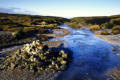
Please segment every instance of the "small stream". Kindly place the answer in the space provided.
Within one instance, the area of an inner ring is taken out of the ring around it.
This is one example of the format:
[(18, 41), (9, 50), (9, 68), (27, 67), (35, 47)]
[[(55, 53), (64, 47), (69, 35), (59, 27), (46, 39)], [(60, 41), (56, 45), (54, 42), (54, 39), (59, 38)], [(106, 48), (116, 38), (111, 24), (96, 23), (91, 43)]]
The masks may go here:
[(93, 33), (87, 29), (78, 29), (76, 30), (69, 27), (69, 26), (65, 24), (60, 26), (60, 27), (63, 28), (70, 30), (72, 33), (68, 35), (61, 38), (56, 38), (49, 40), (52, 41), (64, 40), (63, 47), (70, 49), (73, 53), (73, 60), (68, 69), (57, 76), (56, 80), (103, 80), (105, 79), (104, 74), (107, 70), (113, 67), (117, 64), (117, 59), (115, 55), (114, 55), (110, 46), (110, 44), (99, 38), (95, 37)]

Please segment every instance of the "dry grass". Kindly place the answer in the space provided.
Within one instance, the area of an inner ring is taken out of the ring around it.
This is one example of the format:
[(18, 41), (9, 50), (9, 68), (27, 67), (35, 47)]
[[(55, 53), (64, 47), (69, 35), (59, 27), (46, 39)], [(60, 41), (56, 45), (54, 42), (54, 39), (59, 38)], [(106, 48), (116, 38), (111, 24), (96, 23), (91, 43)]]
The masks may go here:
[(93, 31), (100, 30), (100, 26), (98, 25), (94, 25), (90, 27), (90, 30)]

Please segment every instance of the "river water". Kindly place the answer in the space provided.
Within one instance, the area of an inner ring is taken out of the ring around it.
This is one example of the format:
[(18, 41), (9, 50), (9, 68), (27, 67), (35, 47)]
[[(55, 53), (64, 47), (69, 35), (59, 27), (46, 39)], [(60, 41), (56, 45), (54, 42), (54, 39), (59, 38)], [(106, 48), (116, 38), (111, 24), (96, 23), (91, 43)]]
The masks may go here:
[(49, 40), (52, 41), (64, 40), (63, 47), (70, 49), (73, 53), (73, 60), (71, 64), (69, 66), (67, 70), (63, 72), (55, 78), (57, 79), (55, 80), (103, 80), (105, 79), (104, 74), (106, 71), (113, 67), (117, 64), (117, 59), (115, 55), (113, 53), (110, 44), (99, 38), (95, 37), (93, 33), (87, 29), (73, 29), (68, 26), (69, 25), (64, 24), (59, 27), (64, 28), (69, 30), (73, 33), (71, 33), (68, 35), (61, 38), (56, 38)]

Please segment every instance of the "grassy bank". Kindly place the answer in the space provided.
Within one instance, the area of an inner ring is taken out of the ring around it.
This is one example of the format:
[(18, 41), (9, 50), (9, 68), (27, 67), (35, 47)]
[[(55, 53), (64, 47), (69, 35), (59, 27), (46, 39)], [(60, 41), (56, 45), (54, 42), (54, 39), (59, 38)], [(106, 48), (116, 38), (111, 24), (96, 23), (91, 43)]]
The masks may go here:
[(120, 34), (120, 15), (116, 15), (112, 16), (103, 16), (89, 17), (76, 17), (71, 19), (70, 24), (73, 24), (71, 25), (73, 28), (77, 28), (75, 27), (80, 28), (80, 24), (79, 26), (80, 23), (85, 24), (87, 24), (89, 27), (91, 31), (99, 31), (100, 30), (101, 31), (100, 34), (105, 35), (114, 34), (115, 35)]

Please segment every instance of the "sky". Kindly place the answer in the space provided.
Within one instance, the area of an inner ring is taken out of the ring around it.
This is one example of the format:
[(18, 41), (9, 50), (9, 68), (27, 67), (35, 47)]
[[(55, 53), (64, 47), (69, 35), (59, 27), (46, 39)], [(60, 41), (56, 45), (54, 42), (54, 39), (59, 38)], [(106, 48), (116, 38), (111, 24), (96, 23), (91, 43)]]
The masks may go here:
[(0, 0), (0, 12), (7, 13), (24, 14), (40, 15), (47, 16), (53, 16), (68, 17), (68, 18), (71, 17), (76, 17), (93, 16), (107, 16), (120, 14), (120, 0)]

